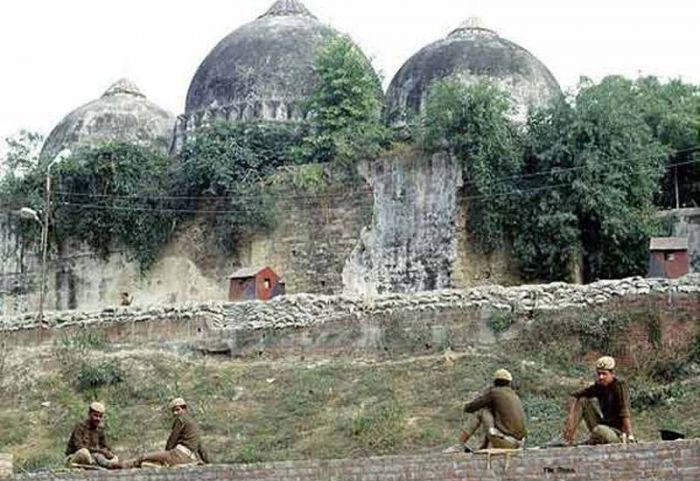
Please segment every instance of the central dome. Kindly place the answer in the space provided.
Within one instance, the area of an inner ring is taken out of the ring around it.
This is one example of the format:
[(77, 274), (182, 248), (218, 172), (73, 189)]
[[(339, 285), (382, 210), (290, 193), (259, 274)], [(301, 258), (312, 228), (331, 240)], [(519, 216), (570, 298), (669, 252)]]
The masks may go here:
[(186, 101), (186, 115), (209, 111), (230, 120), (244, 120), (258, 118), (273, 120), (301, 120), (305, 116), (302, 103), (313, 90), (315, 79), (313, 68), (316, 52), (327, 40), (338, 35), (334, 29), (318, 21), (303, 4), (296, 0), (280, 0), (258, 19), (239, 28), (223, 39), (211, 52), (202, 63), (191, 82)]
[(331, 39), (340, 35), (335, 29), (322, 23), (299, 0), (277, 0), (267, 12), (254, 21), (240, 27), (226, 37), (209, 53), (196, 72), (188, 90), (185, 113), (178, 118), (173, 149), (178, 150), (191, 132), (214, 121), (229, 121), (233, 122), (250, 120), (301, 121), (307, 118), (306, 103), (317, 85), (314, 65), (318, 51)]

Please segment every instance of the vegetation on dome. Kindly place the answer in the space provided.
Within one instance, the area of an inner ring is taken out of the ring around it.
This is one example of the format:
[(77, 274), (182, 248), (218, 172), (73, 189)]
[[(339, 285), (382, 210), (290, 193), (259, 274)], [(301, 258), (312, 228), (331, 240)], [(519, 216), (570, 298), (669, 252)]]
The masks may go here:
[(330, 40), (318, 53), (315, 64), (315, 71), (319, 82), (308, 104), (310, 116), (310, 133), (306, 135), (298, 153), (302, 159), (317, 162), (338, 162), (353, 165), (360, 160), (370, 160), (377, 157), (384, 147), (388, 145), (389, 131), (382, 121), (382, 88), (368, 60), (348, 37), (338, 37)]
[(467, 227), (477, 242), (477, 247), (484, 252), (490, 252), (502, 246), (511, 216), (512, 201), (508, 196), (517, 183), (516, 178), (522, 170), (522, 141), (515, 126), (507, 117), (510, 107), (508, 94), (487, 81), (467, 86), (458, 80), (448, 79), (435, 84), (430, 92), (422, 120), (420, 140), (424, 148), (430, 151), (449, 149), (462, 165), (465, 192), (469, 201), (469, 214)]

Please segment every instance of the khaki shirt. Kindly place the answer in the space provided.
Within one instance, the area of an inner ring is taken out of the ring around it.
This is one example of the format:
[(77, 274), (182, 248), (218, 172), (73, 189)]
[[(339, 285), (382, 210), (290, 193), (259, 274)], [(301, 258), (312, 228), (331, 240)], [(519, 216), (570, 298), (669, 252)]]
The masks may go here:
[(107, 443), (104, 428), (100, 425), (95, 428), (93, 428), (87, 419), (75, 426), (68, 442), (65, 454), (70, 455), (81, 449), (86, 448), (92, 452), (103, 450), (111, 450)]
[(602, 412), (603, 418), (602, 423), (611, 427), (622, 430), (622, 419), (630, 416), (630, 411), (629, 390), (626, 382), (615, 378), (609, 386), (605, 387), (597, 383), (575, 392), (571, 394), (572, 397), (579, 398), (583, 397), (590, 398), (597, 398)]
[(199, 429), (196, 423), (192, 418), (185, 414), (175, 417), (172, 427), (170, 435), (166, 443), (165, 451), (173, 449), (179, 444), (191, 450), (192, 452), (197, 453), (200, 449), (201, 442), (200, 438)]
[(527, 434), (525, 426), (525, 414), (520, 399), (510, 386), (501, 386), (499, 387), (491, 387), (487, 392), (470, 403), (466, 404), (464, 408), (465, 412), (472, 413), (484, 408), (489, 409), (494, 417), (495, 427), (503, 433), (511, 436), (521, 441)]

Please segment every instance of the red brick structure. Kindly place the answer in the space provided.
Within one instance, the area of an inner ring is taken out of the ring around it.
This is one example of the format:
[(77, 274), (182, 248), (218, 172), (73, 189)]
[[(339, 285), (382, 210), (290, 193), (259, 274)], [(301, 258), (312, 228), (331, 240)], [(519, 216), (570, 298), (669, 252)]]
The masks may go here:
[(279, 295), (284, 294), (284, 284), (280, 282), (279, 276), (270, 268), (266, 267), (250, 267), (242, 268), (234, 272), (229, 278), (229, 300), (233, 301), (248, 300), (268, 300)]
[(476, 480), (495, 481), (529, 481), (552, 480), (582, 481), (601, 480), (621, 481), (625, 480), (694, 481), (700, 479), (700, 439), (681, 441), (531, 450), (505, 455), (492, 455), (490, 459), (484, 454), (430, 454), (378, 457), (362, 459), (314, 460), (243, 465), (218, 465), (193, 468), (63, 473), (40, 473), (13, 477), (13, 481), (83, 481), (87, 479), (99, 481), (217, 481), (221, 480), (256, 481), (468, 481)]
[(690, 268), (690, 261), (688, 249), (688, 239), (680, 237), (666, 237), (662, 238), (654, 238), (650, 239), (649, 270), (647, 277), (677, 278), (687, 274)]

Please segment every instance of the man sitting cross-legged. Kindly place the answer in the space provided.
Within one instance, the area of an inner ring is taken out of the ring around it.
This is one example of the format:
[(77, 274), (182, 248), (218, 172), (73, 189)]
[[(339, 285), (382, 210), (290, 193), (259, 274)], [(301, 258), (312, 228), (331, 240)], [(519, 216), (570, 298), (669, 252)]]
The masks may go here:
[(102, 403), (94, 402), (89, 406), (87, 419), (76, 425), (72, 432), (66, 448), (66, 467), (97, 466), (108, 468), (113, 468), (117, 466), (118, 458), (113, 453), (107, 444), (106, 437), (102, 423), (105, 411), (105, 407)]
[(120, 468), (143, 467), (149, 465), (165, 466), (190, 465), (208, 463), (208, 457), (202, 445), (198, 426), (194, 419), (189, 415), (185, 401), (181, 398), (176, 398), (170, 402), (169, 407), (173, 416), (173, 424), (164, 451), (150, 453), (119, 465)]

